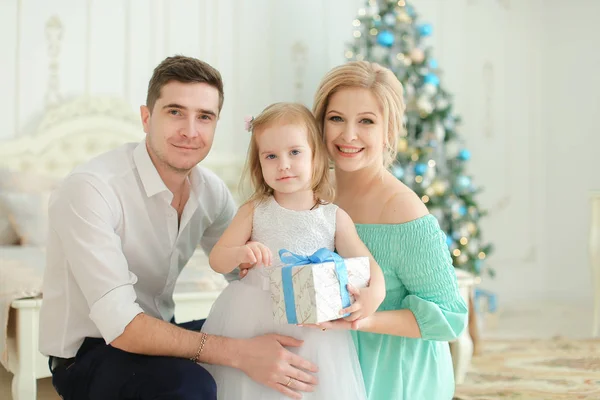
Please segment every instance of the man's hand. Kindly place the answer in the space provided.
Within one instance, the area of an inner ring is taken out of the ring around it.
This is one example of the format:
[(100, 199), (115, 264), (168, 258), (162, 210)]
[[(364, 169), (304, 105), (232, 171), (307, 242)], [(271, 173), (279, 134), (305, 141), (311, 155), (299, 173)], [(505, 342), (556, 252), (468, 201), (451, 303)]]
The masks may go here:
[(284, 346), (299, 347), (302, 341), (286, 336), (274, 334), (268, 334), (243, 341), (243, 346), (240, 352), (239, 363), (237, 367), (255, 381), (274, 389), (292, 399), (302, 399), (302, 394), (297, 392), (313, 392), (318, 379), (308, 372), (317, 373), (318, 367), (284, 348)]

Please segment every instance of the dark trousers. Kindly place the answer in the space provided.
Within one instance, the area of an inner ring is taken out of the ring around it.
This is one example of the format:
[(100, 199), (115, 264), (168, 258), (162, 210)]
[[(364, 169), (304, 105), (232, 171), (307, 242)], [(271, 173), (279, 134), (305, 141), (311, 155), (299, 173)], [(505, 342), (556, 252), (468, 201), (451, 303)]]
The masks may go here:
[[(86, 338), (74, 359), (63, 360), (52, 371), (53, 357), (50, 358), (53, 385), (61, 397), (66, 400), (159, 400), (195, 400), (216, 399), (216, 383), (210, 374), (201, 366), (187, 359), (171, 357), (146, 356), (126, 352), (105, 344), (104, 339)], [(177, 325), (183, 328), (196, 331), (200, 330), (205, 320), (199, 320)]]

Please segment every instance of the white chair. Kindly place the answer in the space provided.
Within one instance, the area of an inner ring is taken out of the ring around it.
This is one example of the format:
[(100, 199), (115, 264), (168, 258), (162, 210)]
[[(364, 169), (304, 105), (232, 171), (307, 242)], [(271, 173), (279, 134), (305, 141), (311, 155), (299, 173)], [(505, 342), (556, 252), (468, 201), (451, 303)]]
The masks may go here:
[[(449, 344), (453, 362), (454, 374), (456, 384), (460, 384), (464, 383), (465, 377), (471, 365), (474, 346), (470, 334), (468, 326), (458, 338)], [(463, 270), (455, 269), (460, 292), (466, 304), (468, 305), (473, 295), (474, 286), (476, 281), (475, 277), (471, 274)]]

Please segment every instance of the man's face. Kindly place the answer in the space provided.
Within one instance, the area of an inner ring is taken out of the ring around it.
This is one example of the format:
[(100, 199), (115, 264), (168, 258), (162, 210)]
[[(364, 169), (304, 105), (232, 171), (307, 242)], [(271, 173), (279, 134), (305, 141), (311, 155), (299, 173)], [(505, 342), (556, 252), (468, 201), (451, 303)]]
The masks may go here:
[(141, 106), (141, 113), (144, 130), (147, 135), (147, 149), (157, 169), (167, 168), (180, 173), (187, 173), (206, 157), (212, 145), (219, 113), (219, 93), (216, 88), (205, 83), (183, 83), (176, 81), (171, 81), (162, 87), (160, 95), (150, 111), (147, 106)]

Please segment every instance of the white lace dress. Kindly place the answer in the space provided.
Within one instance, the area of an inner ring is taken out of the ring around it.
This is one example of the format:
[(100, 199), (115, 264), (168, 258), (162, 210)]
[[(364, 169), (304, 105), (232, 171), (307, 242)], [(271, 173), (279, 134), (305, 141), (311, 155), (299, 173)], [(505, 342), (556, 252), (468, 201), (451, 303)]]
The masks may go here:
[[(288, 335), (304, 341), (301, 347), (290, 350), (317, 365), (319, 369), (317, 375), (319, 382), (314, 393), (303, 393), (303, 399), (310, 400), (340, 399), (351, 400), (366, 399), (364, 384), (354, 344), (349, 331), (333, 330), (322, 331), (313, 328), (274, 324), (268, 282), (262, 266), (251, 269), (244, 279), (230, 283), (215, 302), (203, 328), (206, 333), (236, 338), (248, 338), (269, 333)], [(252, 240), (260, 242), (269, 247), (273, 254), (273, 267), (283, 266), (277, 252), (284, 248), (294, 253), (308, 255), (321, 248), (334, 250), (337, 206), (331, 204), (305, 211), (294, 211), (283, 208), (272, 198), (258, 205), (254, 212)], [(204, 364), (217, 382), (218, 399), (229, 400), (281, 400), (288, 399), (278, 392), (255, 382), (238, 369)]]

